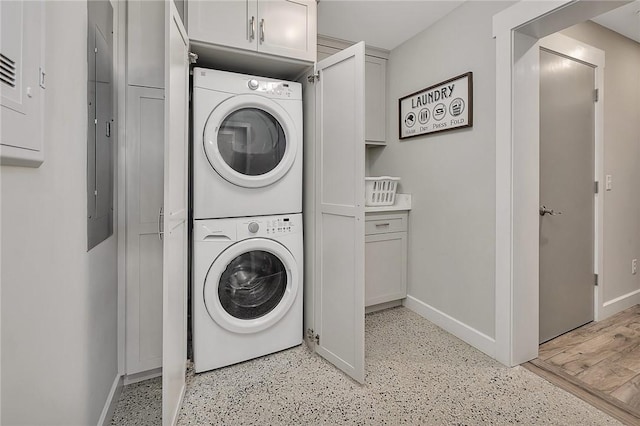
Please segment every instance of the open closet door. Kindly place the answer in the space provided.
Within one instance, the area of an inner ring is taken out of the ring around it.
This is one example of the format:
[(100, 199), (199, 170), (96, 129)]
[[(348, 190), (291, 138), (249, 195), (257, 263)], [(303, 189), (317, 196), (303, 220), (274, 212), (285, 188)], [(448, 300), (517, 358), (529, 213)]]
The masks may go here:
[(361, 42), (317, 63), (316, 68), (316, 174), (315, 178), (316, 208), (316, 267), (314, 303), (316, 352), (357, 381), (364, 383), (364, 167), (365, 157), (364, 110), (365, 106), (364, 43)]
[(180, 408), (185, 388), (187, 325), (187, 181), (188, 125), (188, 37), (173, 1), (166, 1), (165, 6), (165, 119), (164, 181), (163, 258), (163, 332), (162, 421), (163, 425), (175, 425)]

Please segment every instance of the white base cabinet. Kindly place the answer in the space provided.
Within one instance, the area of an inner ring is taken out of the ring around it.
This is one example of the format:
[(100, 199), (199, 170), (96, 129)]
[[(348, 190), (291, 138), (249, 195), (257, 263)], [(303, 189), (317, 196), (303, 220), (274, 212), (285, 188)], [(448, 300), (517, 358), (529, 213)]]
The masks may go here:
[(145, 87), (129, 86), (127, 104), (127, 218), (126, 341), (126, 374), (131, 375), (162, 367), (162, 298), (163, 244), (159, 237), (160, 221), (160, 210), (163, 205), (164, 151), (164, 90)]
[(158, 0), (140, 1), (128, 1), (127, 70), (126, 171), (126, 283), (125, 334), (125, 381), (129, 383), (158, 374), (163, 364), (162, 354), (163, 346), (163, 243), (158, 236), (161, 224), (160, 210), (164, 203), (164, 179), (165, 47), (165, 2)]
[(365, 306), (370, 306), (406, 298), (407, 290), (407, 221), (408, 215), (405, 211), (397, 213), (367, 213), (365, 219)]

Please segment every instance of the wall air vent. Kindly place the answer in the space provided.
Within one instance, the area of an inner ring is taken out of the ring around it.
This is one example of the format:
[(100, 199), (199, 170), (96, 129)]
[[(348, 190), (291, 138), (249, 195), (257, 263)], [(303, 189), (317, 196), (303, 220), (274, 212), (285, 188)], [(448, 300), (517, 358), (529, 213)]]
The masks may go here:
[(0, 53), (0, 81), (5, 84), (6, 84), (13, 88), (16, 84), (16, 66), (15, 62), (5, 55)]

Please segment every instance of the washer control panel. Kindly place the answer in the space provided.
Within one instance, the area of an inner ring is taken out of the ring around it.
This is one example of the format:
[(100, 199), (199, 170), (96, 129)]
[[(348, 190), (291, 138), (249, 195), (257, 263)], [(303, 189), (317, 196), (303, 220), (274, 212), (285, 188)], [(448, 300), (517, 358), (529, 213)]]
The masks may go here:
[[(267, 221), (267, 233), (268, 235), (292, 233), (292, 224), (290, 218), (285, 217), (283, 218), (273, 219)], [(295, 225), (293, 227), (295, 230)]]
[(285, 215), (273, 216), (255, 217), (247, 218), (238, 223), (237, 230), (237, 236), (238, 240), (253, 237), (265, 237), (269, 238), (302, 232), (302, 225), (301, 214), (295, 215)]

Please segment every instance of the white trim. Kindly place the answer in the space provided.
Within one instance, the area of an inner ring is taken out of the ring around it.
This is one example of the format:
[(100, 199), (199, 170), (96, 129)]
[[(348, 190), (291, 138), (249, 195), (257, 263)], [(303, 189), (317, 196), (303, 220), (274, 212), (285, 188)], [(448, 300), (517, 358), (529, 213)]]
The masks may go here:
[(568, 1), (522, 1), (494, 16), (493, 33), (496, 40), (496, 251), (496, 324), (496, 359), (510, 367), (531, 359), (531, 354), (537, 354), (537, 336), (530, 336), (531, 323), (538, 321), (538, 307), (531, 308), (530, 295), (537, 291), (538, 281), (537, 261), (531, 261), (531, 256), (538, 244), (538, 240), (530, 238), (533, 220), (528, 216), (523, 220), (519, 219), (518, 213), (526, 210), (533, 200), (524, 193), (530, 193), (532, 178), (539, 170), (537, 164), (531, 167), (531, 160), (521, 156), (532, 147), (521, 149), (523, 141), (530, 140), (522, 127), (514, 126), (513, 122), (522, 123), (524, 115), (517, 116), (518, 113), (526, 113), (527, 107), (514, 103), (514, 95), (528, 92), (522, 83), (529, 80), (516, 72), (519, 65), (526, 75), (527, 69), (519, 60), (531, 61), (533, 48), (538, 48), (532, 35), (528, 35), (534, 42), (527, 52), (516, 52), (515, 30), (541, 18), (536, 28), (527, 25), (527, 34), (535, 29), (537, 37), (542, 37), (619, 6), (622, 2), (591, 2), (583, 0)]
[(162, 366), (157, 368), (153, 369), (133, 374), (125, 375), (123, 379), (125, 386), (136, 383), (152, 379), (158, 377), (162, 375)]
[(602, 50), (569, 37), (558, 33), (540, 39), (540, 47), (556, 52), (568, 57), (576, 59), (599, 68), (604, 68), (605, 64), (605, 52)]
[(113, 383), (104, 406), (101, 414), (98, 421), (97, 426), (106, 426), (110, 425), (111, 421), (121, 394), (123, 386), (123, 376), (117, 375)]
[(601, 309), (602, 319), (606, 318), (630, 307), (640, 303), (640, 289), (636, 290), (608, 301), (604, 302)]
[[(317, 47), (328, 47), (330, 51), (329, 54), (333, 54), (345, 49), (355, 44), (356, 43), (329, 36), (318, 34), (317, 39)], [(365, 56), (371, 56), (383, 59), (388, 60), (390, 52), (389, 50), (372, 46), (365, 46)]]
[(553, 1), (522, 1), (502, 11), (493, 17), (493, 37), (497, 38), (511, 33), (511, 31), (525, 24), (550, 13), (555, 10), (568, 5), (576, 0), (555, 0)]
[(126, 149), (127, 145), (126, 130), (126, 56), (127, 7), (126, 3), (112, 0), (117, 16), (117, 30), (114, 35), (117, 48), (117, 58), (115, 74), (117, 81), (117, 90), (116, 97), (117, 101), (118, 127), (116, 158), (116, 198), (115, 202), (116, 210), (117, 256), (117, 278), (118, 285), (117, 308), (117, 347), (118, 373), (123, 376), (126, 372), (126, 231), (126, 197), (127, 193), (126, 182)]
[(412, 296), (408, 295), (403, 303), (405, 307), (433, 323), (439, 327), (460, 339), (491, 357), (495, 357), (496, 347), (496, 343), (494, 339), (477, 330), (418, 299)]
[(403, 306), (404, 299), (397, 299), (399, 300), (394, 300), (377, 304), (370, 305), (365, 307), (365, 315), (368, 314), (396, 307)]

